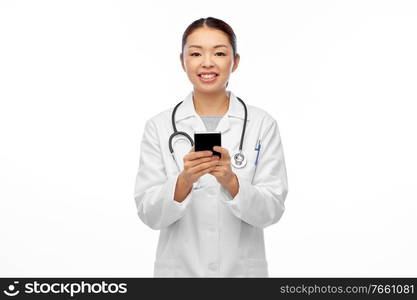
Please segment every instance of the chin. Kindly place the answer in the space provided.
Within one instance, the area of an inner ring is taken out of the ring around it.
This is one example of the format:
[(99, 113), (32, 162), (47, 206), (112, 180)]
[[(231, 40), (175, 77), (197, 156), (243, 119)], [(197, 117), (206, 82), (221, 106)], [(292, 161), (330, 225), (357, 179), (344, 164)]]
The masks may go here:
[(207, 87), (195, 86), (194, 89), (201, 92), (206, 93), (215, 93), (221, 91), (222, 91), (225, 89), (221, 87)]
[(221, 84), (211, 85), (202, 85), (201, 83), (197, 83), (199, 84), (194, 85), (194, 89), (204, 92), (211, 92), (222, 91), (226, 89), (226, 84)]

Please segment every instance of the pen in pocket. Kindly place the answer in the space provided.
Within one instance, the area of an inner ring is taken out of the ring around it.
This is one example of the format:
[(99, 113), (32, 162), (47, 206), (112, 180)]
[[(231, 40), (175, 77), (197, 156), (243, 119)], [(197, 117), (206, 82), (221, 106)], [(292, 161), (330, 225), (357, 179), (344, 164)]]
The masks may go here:
[(255, 165), (257, 165), (259, 156), (259, 154), (261, 147), (260, 139), (258, 139), (257, 144), (255, 148), (255, 151), (257, 151), (256, 162), (255, 160)]

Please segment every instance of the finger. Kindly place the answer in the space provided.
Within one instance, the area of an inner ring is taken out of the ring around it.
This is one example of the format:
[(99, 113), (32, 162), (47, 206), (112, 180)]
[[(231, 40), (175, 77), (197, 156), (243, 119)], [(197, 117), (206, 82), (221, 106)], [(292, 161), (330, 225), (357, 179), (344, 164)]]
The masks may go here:
[(197, 173), (196, 174), (197, 177), (201, 177), (203, 175), (211, 173), (216, 170), (216, 166), (210, 166), (212, 167), (204, 168), (206, 169), (200, 171)]
[(197, 173), (203, 170), (208, 168), (217, 166), (218, 162), (219, 161), (213, 160), (215, 161), (211, 161), (200, 164), (191, 168), (190, 167), (190, 172), (195, 173)]
[(211, 156), (213, 153), (212, 151), (208, 150), (204, 151), (198, 151), (192, 152), (188, 154), (189, 158), (189, 160), (194, 160), (203, 157)]
[(212, 155), (213, 156), (205, 157), (189, 161), (186, 161), (185, 164), (188, 167), (193, 167), (203, 163), (212, 161), (216, 160), (216, 156)]
[(203, 157), (207, 157), (212, 155), (212, 151), (193, 151), (194, 147), (192, 147), (192, 150), (187, 154), (186, 154), (183, 159), (185, 161), (183, 162), (190, 161)]
[(216, 173), (220, 174), (224, 172), (224, 167), (223, 167), (219, 165), (217, 165), (214, 171)]
[(216, 177), (220, 177), (222, 174), (222, 172), (220, 171), (218, 166), (216, 167), (211, 171), (209, 173), (214, 176)]
[(219, 156), (213, 155), (213, 157), (215, 157), (218, 162), (218, 164), (216, 165), (221, 166), (227, 166), (228, 164), (228, 162), (224, 159), (217, 157)]
[(221, 154), (221, 160), (229, 160), (230, 158), (230, 157), (229, 153), (227, 149), (219, 146), (214, 146), (213, 149), (214, 151), (222, 153)]

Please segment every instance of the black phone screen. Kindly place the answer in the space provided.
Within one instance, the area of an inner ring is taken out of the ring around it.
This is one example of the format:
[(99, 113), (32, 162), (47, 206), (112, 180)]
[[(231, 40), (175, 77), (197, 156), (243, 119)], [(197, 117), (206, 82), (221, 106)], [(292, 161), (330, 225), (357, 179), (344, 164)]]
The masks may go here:
[(213, 151), (213, 154), (219, 156), (217, 157), (221, 158), (221, 153), (213, 150), (214, 145), (215, 146), (221, 146), (221, 132), (195, 132), (194, 135), (195, 147), (195, 151), (203, 151), (208, 150)]

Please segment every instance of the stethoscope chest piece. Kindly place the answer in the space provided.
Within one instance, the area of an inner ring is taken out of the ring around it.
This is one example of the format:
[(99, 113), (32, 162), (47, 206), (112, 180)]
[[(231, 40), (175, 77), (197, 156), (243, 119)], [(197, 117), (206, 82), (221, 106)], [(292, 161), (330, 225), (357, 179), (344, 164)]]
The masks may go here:
[(241, 168), (245, 167), (247, 163), (247, 159), (246, 158), (242, 152), (237, 152), (239, 153), (234, 154), (232, 159), (231, 161), (232, 165), (236, 168)]

